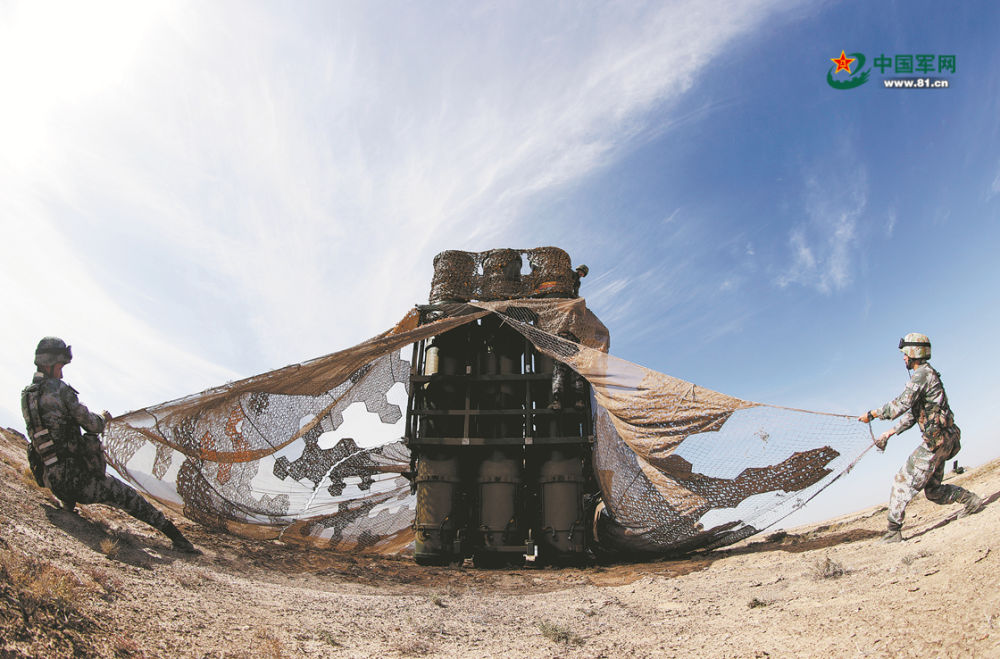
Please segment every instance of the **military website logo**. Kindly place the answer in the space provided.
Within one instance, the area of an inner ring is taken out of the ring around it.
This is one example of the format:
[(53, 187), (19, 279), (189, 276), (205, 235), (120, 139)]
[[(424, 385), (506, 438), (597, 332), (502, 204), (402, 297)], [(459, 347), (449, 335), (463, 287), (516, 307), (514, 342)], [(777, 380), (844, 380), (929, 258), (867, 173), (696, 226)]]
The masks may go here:
[[(860, 86), (868, 81), (871, 69), (861, 72), (866, 60), (864, 55), (859, 52), (852, 53), (848, 57), (843, 49), (839, 58), (830, 58), (834, 65), (830, 67), (827, 76), (827, 83), (835, 89), (852, 89)], [(844, 72), (849, 76), (845, 79), (838, 79), (833, 76)], [(853, 73), (851, 67), (854, 63)]]
[(843, 48), (839, 57), (829, 58), (832, 63), (827, 74), (827, 84), (834, 89), (843, 90), (854, 89), (868, 82), (874, 68), (882, 78), (882, 87), (888, 89), (945, 89), (950, 87), (950, 79), (944, 76), (956, 73), (956, 57), (951, 54), (899, 54), (888, 56), (881, 52), (872, 62), (872, 66), (865, 70), (867, 59), (862, 52), (854, 52), (847, 54)]

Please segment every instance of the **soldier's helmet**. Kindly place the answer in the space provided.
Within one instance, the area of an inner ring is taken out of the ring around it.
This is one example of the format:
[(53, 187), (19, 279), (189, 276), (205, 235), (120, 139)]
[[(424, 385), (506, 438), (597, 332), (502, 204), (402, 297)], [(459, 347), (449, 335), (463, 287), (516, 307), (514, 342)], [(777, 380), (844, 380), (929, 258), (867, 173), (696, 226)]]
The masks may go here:
[(581, 265), (576, 268), (577, 273), (578, 272), (579, 272), (581, 277), (585, 277), (589, 274), (589, 270), (588, 266), (584, 265)]
[(50, 366), (60, 363), (67, 364), (72, 361), (72, 355), (71, 346), (68, 346), (62, 339), (55, 337), (44, 337), (39, 342), (36, 348), (34, 362), (38, 366)]
[(926, 335), (918, 333), (910, 333), (900, 339), (899, 346), (900, 351), (912, 359), (931, 359), (931, 344), (929, 339)]

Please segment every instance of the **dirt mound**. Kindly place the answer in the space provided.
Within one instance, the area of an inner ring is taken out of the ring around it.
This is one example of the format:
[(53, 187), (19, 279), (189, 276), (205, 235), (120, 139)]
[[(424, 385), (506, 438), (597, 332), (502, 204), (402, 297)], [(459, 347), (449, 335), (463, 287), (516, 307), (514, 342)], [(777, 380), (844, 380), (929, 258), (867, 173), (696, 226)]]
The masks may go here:
[[(819, 656), (857, 654), (880, 656), (987, 656), (1000, 654), (1000, 615), (998, 506), (988, 505), (980, 515), (955, 521), (958, 506), (936, 507), (921, 498), (911, 505), (901, 545), (882, 545), (872, 541), (884, 527), (884, 506), (816, 525), (755, 538), (728, 549), (678, 559), (566, 569), (528, 567), (512, 571), (417, 567), (406, 559), (339, 554), (217, 534), (180, 519), (175, 522), (205, 553), (194, 557), (172, 551), (165, 537), (112, 508), (82, 505), (78, 516), (61, 511), (46, 490), (36, 487), (27, 471), (23, 437), (11, 430), (0, 435), (0, 656), (240, 657), (485, 656)], [(1000, 460), (955, 478), (994, 502), (1000, 487)]]

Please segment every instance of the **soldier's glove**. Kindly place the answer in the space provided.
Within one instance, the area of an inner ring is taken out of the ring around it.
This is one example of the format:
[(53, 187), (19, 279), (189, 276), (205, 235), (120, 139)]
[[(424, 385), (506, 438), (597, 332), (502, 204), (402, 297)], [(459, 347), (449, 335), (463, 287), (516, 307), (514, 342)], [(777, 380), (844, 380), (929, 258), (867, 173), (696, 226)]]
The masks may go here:
[(863, 415), (858, 418), (859, 421), (863, 423), (870, 423), (872, 419), (877, 418), (873, 411), (868, 411)]
[(886, 447), (889, 439), (892, 435), (892, 431), (887, 431), (879, 436), (874, 442), (879, 451), (883, 451)]

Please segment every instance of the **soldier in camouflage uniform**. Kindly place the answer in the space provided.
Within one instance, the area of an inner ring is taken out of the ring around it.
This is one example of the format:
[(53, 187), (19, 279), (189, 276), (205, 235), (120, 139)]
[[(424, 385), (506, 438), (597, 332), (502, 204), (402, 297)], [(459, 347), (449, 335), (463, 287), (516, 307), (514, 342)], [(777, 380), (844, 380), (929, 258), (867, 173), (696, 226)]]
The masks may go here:
[(902, 394), (880, 408), (871, 410), (858, 419), (867, 424), (874, 418), (890, 419), (901, 418), (896, 426), (882, 434), (875, 442), (879, 450), (884, 450), (889, 438), (918, 424), (924, 441), (910, 456), (905, 464), (895, 477), (888, 507), (888, 530), (882, 537), (882, 542), (898, 542), (902, 540), (901, 529), (907, 504), (922, 489), (928, 499), (937, 504), (964, 503), (965, 507), (957, 516), (962, 517), (978, 512), (984, 503), (976, 494), (957, 486), (942, 484), (946, 461), (960, 451), (960, 430), (957, 426), (938, 372), (930, 366), (931, 344), (926, 334), (910, 333), (900, 340), (899, 346), (907, 369), (914, 371)]
[(589, 268), (585, 265), (580, 265), (575, 269), (573, 278), (574, 280), (574, 284), (573, 297), (579, 297), (579, 292), (581, 284), (581, 279), (589, 274)]
[[(587, 390), (587, 384), (584, 378), (562, 361), (556, 361), (554, 365), (552, 384), (552, 401), (549, 406), (551, 409), (560, 410), (565, 406), (565, 399), (572, 398), (574, 407), (579, 410), (584, 409), (585, 404), (584, 400)], [(578, 298), (582, 278), (587, 276), (589, 269), (587, 265), (580, 265), (574, 270), (573, 279), (573, 297)], [(557, 336), (578, 343), (580, 338), (568, 331), (561, 331)]]
[(102, 503), (116, 507), (161, 531), (171, 539), (174, 548), (186, 552), (197, 552), (195, 548), (165, 516), (128, 485), (105, 474), (105, 461), (98, 433), (102, 433), (111, 416), (106, 410), (101, 416), (91, 413), (78, 399), (76, 390), (62, 380), (62, 368), (72, 360), (71, 348), (58, 338), (46, 337), (39, 342), (35, 355), (36, 372), (30, 385), (22, 391), (21, 404), (30, 442), (28, 456), (32, 473), (39, 485), (46, 487), (61, 501), (64, 509), (73, 512), (76, 504)]

